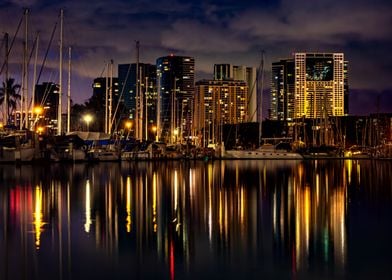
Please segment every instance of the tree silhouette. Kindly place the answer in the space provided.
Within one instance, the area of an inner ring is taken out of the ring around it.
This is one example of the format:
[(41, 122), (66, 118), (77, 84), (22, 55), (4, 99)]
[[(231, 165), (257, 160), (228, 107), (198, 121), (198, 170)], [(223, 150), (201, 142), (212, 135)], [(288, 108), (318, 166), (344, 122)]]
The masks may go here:
[(2, 88), (0, 88), (0, 105), (2, 105), (7, 99), (6, 118), (7, 124), (9, 123), (10, 117), (15, 109), (16, 109), (17, 101), (21, 99), (20, 90), (21, 86), (18, 84), (14, 84), (15, 80), (16, 79), (10, 78), (9, 79), (2, 83)]

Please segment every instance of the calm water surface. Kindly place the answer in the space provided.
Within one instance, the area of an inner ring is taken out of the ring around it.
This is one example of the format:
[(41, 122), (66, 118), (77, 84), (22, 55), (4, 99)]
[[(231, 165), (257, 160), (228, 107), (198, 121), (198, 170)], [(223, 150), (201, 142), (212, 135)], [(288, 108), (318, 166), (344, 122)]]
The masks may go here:
[(0, 165), (0, 279), (279, 279), (392, 279), (392, 161), (357, 161), (248, 161), (120, 163), (30, 166)]

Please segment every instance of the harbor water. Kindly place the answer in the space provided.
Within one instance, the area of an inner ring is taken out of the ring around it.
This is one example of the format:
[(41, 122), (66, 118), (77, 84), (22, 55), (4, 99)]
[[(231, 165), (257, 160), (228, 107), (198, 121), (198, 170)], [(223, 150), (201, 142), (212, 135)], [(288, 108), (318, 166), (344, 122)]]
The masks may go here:
[(192, 161), (87, 163), (73, 164), (57, 163), (34, 165), (0, 165), (0, 279), (392, 279), (392, 161), (361, 160), (227, 160), (223, 161)]

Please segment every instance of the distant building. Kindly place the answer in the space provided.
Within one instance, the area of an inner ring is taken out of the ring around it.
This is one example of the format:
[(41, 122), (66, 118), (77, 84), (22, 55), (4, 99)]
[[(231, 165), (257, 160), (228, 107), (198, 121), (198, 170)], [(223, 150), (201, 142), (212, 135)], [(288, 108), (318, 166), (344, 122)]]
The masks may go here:
[(59, 85), (51, 82), (45, 82), (41, 84), (37, 84), (35, 88), (35, 96), (34, 107), (40, 107), (44, 110), (40, 113), (43, 115), (39, 117), (41, 125), (46, 127), (49, 130), (48, 133), (54, 132), (52, 131), (57, 128), (58, 108), (59, 92)]
[(344, 60), (344, 53), (295, 53), (292, 59), (281, 60), (272, 64), (271, 89), (269, 118), (272, 120), (281, 120), (290, 121), (296, 118), (324, 118), (327, 116), (342, 116), (348, 114), (348, 62)]
[(193, 113), (194, 89), (194, 74), (195, 62), (193, 57), (171, 55), (158, 58), (156, 62), (157, 69), (158, 101), (158, 134), (161, 140), (172, 143), (185, 136), (189, 136), (191, 132), (192, 119)]
[[(120, 91), (123, 91), (124, 101), (125, 106), (129, 113), (130, 118), (133, 119), (135, 115), (136, 105), (136, 62), (131, 64), (118, 64), (118, 71), (119, 85)], [(149, 64), (143, 63), (139, 63), (139, 70), (140, 90), (143, 94), (147, 91), (148, 99), (150, 103), (151, 99), (156, 99), (156, 65)]]
[(248, 121), (252, 122), (256, 122), (262, 120), (258, 118), (258, 106), (259, 102), (257, 94), (257, 83), (256, 85), (257, 77), (257, 72), (255, 67), (237, 66), (230, 64), (214, 64), (214, 80), (234, 80), (243, 81), (247, 82), (248, 92), (247, 92), (249, 104), (247, 105), (249, 114), (248, 117)]
[(269, 119), (272, 120), (286, 120), (290, 121), (294, 119), (294, 110), (295, 78), (295, 64), (293, 59), (287, 59), (272, 63), (271, 84), (270, 102)]
[[(95, 122), (97, 127), (98, 127), (98, 131), (105, 131), (105, 121), (106, 105), (107, 103), (108, 109), (108, 116), (110, 119), (110, 105), (111, 107), (111, 118), (116, 121), (112, 123), (115, 124), (122, 118), (123, 99), (120, 95), (119, 88), (118, 78), (113, 76), (112, 81), (112, 85), (110, 85), (111, 79), (108, 77), (100, 77), (95, 79), (94, 79), (92, 87), (93, 87), (93, 95), (90, 99), (91, 106), (94, 107), (95, 111), (94, 113), (96, 118)], [(113, 100), (110, 100), (110, 91), (112, 92), (112, 96)], [(116, 113), (117, 104), (119, 109)], [(108, 98), (106, 104), (106, 96)]]
[(194, 130), (203, 143), (199, 143), (205, 146), (209, 143), (215, 143), (220, 142), (222, 133), (221, 130), (223, 125), (228, 124), (235, 124), (247, 122), (248, 87), (247, 83), (245, 81), (233, 80), (203, 80), (197, 82), (196, 85), (194, 113)]

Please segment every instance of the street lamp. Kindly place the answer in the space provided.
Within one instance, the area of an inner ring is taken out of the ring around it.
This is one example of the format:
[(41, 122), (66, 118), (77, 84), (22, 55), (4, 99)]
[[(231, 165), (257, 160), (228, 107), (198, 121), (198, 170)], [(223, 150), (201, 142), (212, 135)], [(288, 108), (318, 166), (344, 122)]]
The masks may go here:
[(157, 130), (157, 126), (154, 125), (152, 128), (152, 129), (154, 136), (156, 142), (158, 142)]
[(93, 119), (92, 115), (88, 114), (87, 114), (83, 116), (83, 119), (86, 123), (87, 127), (87, 131), (89, 131), (89, 125), (90, 123)]
[(125, 122), (125, 127), (128, 131), (126, 139), (128, 140), (132, 126), (133, 125), (132, 121), (128, 120)]
[(177, 143), (177, 139), (179, 131), (178, 132), (178, 128), (175, 128), (173, 132), (174, 136), (175, 143)]

